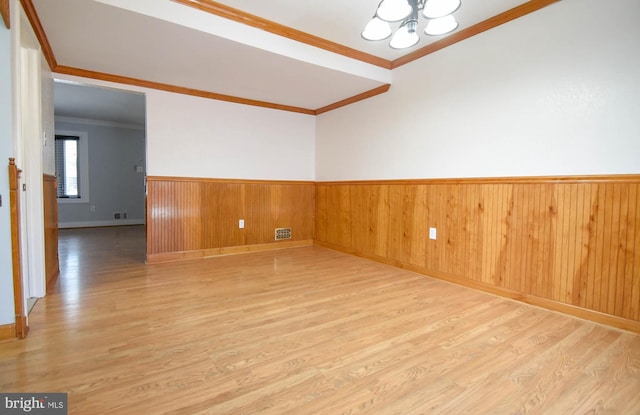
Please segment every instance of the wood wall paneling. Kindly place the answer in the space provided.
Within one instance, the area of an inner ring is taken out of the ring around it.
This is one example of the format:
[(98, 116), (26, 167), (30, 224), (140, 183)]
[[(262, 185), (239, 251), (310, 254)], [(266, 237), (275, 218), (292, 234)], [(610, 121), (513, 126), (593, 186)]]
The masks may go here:
[[(150, 177), (148, 183), (148, 261), (183, 259), (306, 244), (312, 239), (323, 245), (513, 298), (625, 328), (640, 329), (640, 253), (640, 234), (637, 230), (640, 219), (640, 177), (636, 176), (567, 177), (441, 180), (422, 180), (315, 183)], [(275, 243), (273, 239), (274, 228), (293, 227), (293, 241)], [(429, 240), (429, 227), (437, 227), (437, 240)], [(245, 219), (246, 229), (239, 229), (237, 219)]]
[[(310, 244), (313, 238), (314, 186), (311, 182), (261, 181), (195, 179), (160, 177), (149, 177), (147, 200), (147, 261), (152, 262), (166, 260), (194, 258), (236, 252)], [(274, 233), (276, 227), (292, 227), (292, 240), (275, 242)], [(246, 228), (240, 229), (237, 222), (244, 218)]]
[[(319, 244), (469, 285), (514, 298), (541, 303), (588, 318), (601, 317), (605, 322), (640, 329), (640, 252), (640, 175), (564, 178), (530, 178), (348, 182), (316, 183), (315, 241)], [(429, 240), (429, 227), (437, 227), (437, 240)]]
[(57, 184), (56, 177), (51, 175), (43, 175), (43, 188), (45, 239), (45, 257), (46, 281), (47, 291), (50, 290), (59, 274), (58, 239), (58, 216), (57, 193)]

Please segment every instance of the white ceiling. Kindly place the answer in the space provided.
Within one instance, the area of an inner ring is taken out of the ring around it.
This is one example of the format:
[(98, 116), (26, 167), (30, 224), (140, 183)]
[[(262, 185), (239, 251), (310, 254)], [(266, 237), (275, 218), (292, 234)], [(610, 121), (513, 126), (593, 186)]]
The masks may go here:
[(59, 81), (54, 83), (54, 109), (56, 117), (60, 118), (105, 121), (110, 123), (121, 124), (136, 128), (145, 128), (145, 99), (144, 94), (100, 87), (89, 87), (72, 83)]
[[(218, 2), (267, 19), (364, 52), (390, 60), (393, 60), (422, 47), (441, 39), (443, 35), (435, 37), (422, 34), (427, 21), (421, 17), (419, 28), (420, 42), (409, 50), (396, 50), (388, 47), (388, 40), (377, 42), (367, 42), (361, 36), (361, 31), (373, 16), (381, 0), (307, 0), (303, 1), (285, 0), (258, 1), (254, 0), (220, 0)], [(527, 2), (526, 0), (462, 0), (462, 5), (454, 15), (460, 24), (459, 30), (480, 22)]]
[[(32, 0), (58, 65), (105, 73), (266, 102), (314, 110), (392, 82), (393, 71), (302, 43), (233, 21), (169, 0)], [(224, 0), (218, 2), (237, 9), (386, 60), (393, 60), (440, 39), (421, 34), (419, 45), (407, 50), (397, 51), (388, 47), (387, 41), (367, 42), (359, 34), (375, 11), (380, 0), (268, 0)], [(526, 2), (522, 0), (463, 0), (461, 8), (455, 13), (461, 30)], [(64, 110), (71, 111), (69, 103)]]

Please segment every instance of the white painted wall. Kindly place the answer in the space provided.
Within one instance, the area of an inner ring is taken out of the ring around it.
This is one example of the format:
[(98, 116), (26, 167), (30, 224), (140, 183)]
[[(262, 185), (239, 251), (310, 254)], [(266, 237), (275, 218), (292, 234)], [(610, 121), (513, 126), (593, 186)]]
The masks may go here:
[(147, 118), (146, 130), (147, 176), (161, 176), (279, 180), (314, 180), (315, 168), (315, 117), (308, 115), (213, 100), (67, 75), (56, 75), (56, 78), (88, 85), (108, 87), (145, 93)]
[[(145, 188), (144, 183), (145, 133), (144, 129), (132, 129), (113, 123), (90, 120), (55, 118), (56, 134), (67, 135), (79, 134), (81, 141), (80, 162), (82, 191), (80, 200), (58, 200), (59, 228), (143, 224), (145, 215)], [(127, 219), (114, 220), (115, 212), (127, 214)], [(136, 171), (137, 166), (141, 167), (141, 172)]]
[(41, 58), (41, 98), (42, 104), (43, 154), (42, 158), (43, 162), (43, 174), (55, 175), (55, 148), (54, 139), (55, 131), (53, 92), (53, 75), (43, 55)]
[(640, 173), (640, 26), (636, 23), (640, 12), (640, 2), (636, 0), (618, 0), (604, 4), (597, 0), (564, 0), (532, 14), (474, 37), (395, 70), (392, 88), (385, 94), (317, 117), (316, 179), (321, 181), (367, 179), (606, 174)]
[[(12, 123), (11, 72), (11, 65), (2, 63), (0, 67), (0, 195), (2, 199), (2, 206), (0, 206), (0, 325), (11, 324), (15, 323), (14, 303), (13, 296), (10, 217), (8, 171), (7, 166), (9, 157), (14, 157), (12, 134)], [(10, 32), (0, 20), (0, 62), (11, 62), (11, 39)]]
[(313, 116), (262, 108), (158, 91), (148, 91), (147, 96), (147, 142), (148, 174), (152, 176), (175, 176), (221, 178), (288, 180), (314, 180), (315, 121)]

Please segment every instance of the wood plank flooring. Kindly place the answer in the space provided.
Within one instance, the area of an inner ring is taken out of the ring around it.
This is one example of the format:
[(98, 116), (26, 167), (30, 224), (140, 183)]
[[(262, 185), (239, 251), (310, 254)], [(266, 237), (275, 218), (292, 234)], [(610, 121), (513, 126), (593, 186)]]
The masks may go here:
[(70, 414), (601, 414), (640, 414), (640, 336), (445, 283), (403, 270), (318, 247), (308, 247), (164, 264), (144, 265), (144, 231), (141, 227), (60, 230), (60, 278), (52, 294), (38, 302), (29, 318), (31, 331), (26, 340), (0, 343), (0, 391), (69, 392)]

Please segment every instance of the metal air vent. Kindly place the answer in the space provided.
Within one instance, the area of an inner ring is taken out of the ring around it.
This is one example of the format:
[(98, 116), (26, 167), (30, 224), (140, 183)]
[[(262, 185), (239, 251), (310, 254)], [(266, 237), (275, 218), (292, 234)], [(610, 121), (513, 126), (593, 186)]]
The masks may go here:
[(282, 240), (291, 239), (291, 228), (275, 228), (275, 240)]

